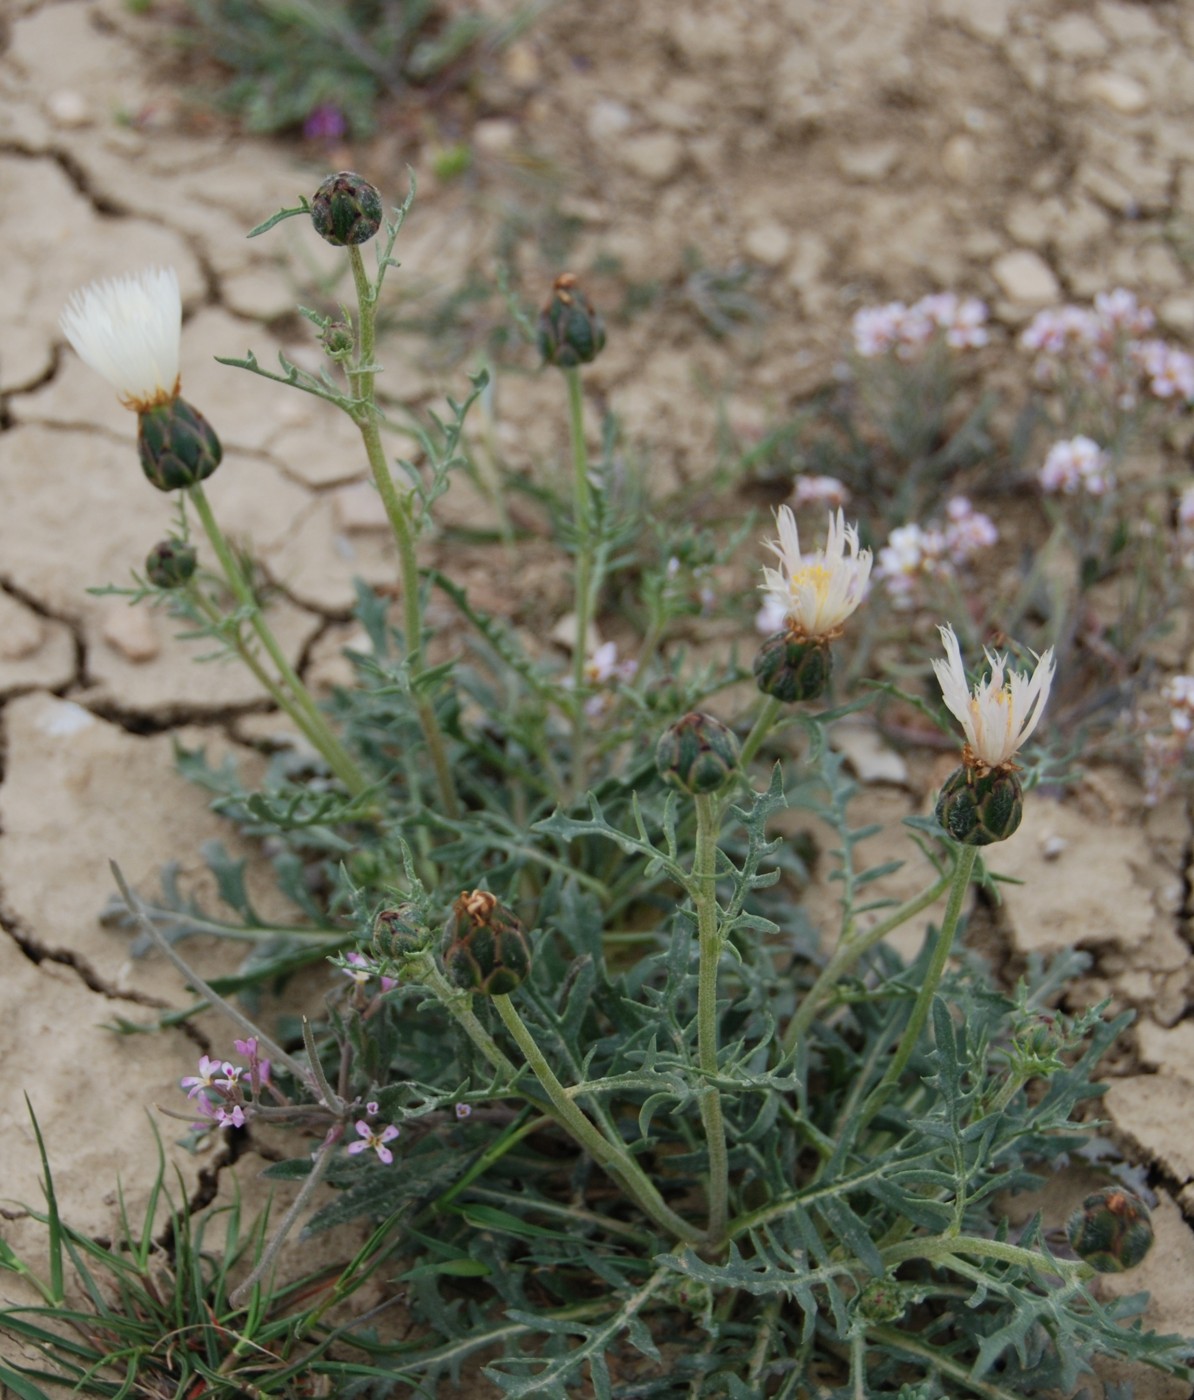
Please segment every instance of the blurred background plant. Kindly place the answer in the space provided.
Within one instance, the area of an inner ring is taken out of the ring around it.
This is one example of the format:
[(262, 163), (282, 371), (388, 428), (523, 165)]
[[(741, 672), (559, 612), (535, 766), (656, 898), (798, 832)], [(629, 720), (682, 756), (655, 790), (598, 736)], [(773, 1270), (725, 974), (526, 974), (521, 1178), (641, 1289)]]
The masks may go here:
[(347, 138), (363, 139), (375, 132), (383, 105), (420, 91), (428, 99), (469, 85), (474, 71), (523, 33), (553, 0), (533, 0), (508, 8), (503, 17), (456, 0), (182, 0), (173, 37), (186, 58), (189, 71), (215, 78), (206, 92), (192, 78), (191, 96), (234, 116), (248, 131), (262, 133), (288, 132), (328, 144)]

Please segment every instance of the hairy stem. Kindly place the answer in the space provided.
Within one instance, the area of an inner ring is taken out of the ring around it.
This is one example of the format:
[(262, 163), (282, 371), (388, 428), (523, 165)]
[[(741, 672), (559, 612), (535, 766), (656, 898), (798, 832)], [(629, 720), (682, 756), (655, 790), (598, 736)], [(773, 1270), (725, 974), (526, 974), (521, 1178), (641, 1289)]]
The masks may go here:
[(493, 1000), (500, 1016), (553, 1105), (557, 1119), (601, 1167), (615, 1177), (648, 1217), (674, 1238), (691, 1245), (704, 1244), (704, 1236), (669, 1208), (651, 1181), (626, 1150), (625, 1145), (611, 1143), (579, 1109), (562, 1085), (508, 995), (497, 995)]
[(781, 1044), (784, 1055), (790, 1054), (811, 1025), (825, 996), (868, 950), (894, 930), (936, 902), (951, 882), (952, 874), (945, 874), (918, 895), (901, 905), (884, 919), (861, 934), (847, 932), (802, 1001), (783, 1034)]
[(719, 823), (716, 797), (699, 793), (694, 799), (697, 826), (692, 879), (692, 895), (697, 915), (699, 963), (698, 980), (698, 1062), (707, 1083), (701, 1094), (700, 1107), (709, 1156), (709, 1209), (708, 1234), (711, 1248), (717, 1250), (724, 1244), (728, 1211), (728, 1166), (725, 1130), (720, 1093), (715, 1082), (719, 1068), (717, 1010), (717, 979), (722, 945), (716, 897), (716, 860)]
[(885, 1074), (860, 1111), (861, 1123), (867, 1122), (895, 1090), (916, 1048), (928, 1017), (932, 1001), (944, 972), (952, 947), (978, 851), (976, 846), (964, 845), (959, 847), (944, 918), (930, 964), (906, 1025)]
[[(377, 290), (368, 279), (360, 249), (354, 245), (348, 249), (358, 303), (358, 348), (357, 367), (348, 371), (356, 406), (351, 415), (362, 437), (372, 476), (382, 501), (398, 551), (402, 594), (405, 643), (409, 665), (414, 673), (422, 666), (423, 635), (420, 584), (415, 544), (417, 527), (408, 505), (395, 486), (384, 452), (374, 394)], [(434, 707), (425, 695), (415, 694), (415, 703), (435, 773), (446, 815), (455, 819), (460, 813), (459, 799)]]
[(328, 762), (333, 772), (353, 795), (361, 795), (370, 784), (334, 733), (305, 685), (294, 670), (264, 617), (262, 610), (242, 569), (216, 520), (209, 501), (201, 485), (196, 483), (187, 490), (234, 597), (276, 668), (281, 681), (292, 702), (287, 708), (288, 712), (299, 711), (305, 718), (304, 729)]
[(572, 672), (574, 709), (573, 718), (572, 791), (574, 799), (584, 791), (586, 776), (586, 718), (583, 705), (588, 651), (588, 635), (591, 623), (593, 554), (592, 541), (591, 493), (588, 475), (588, 463), (583, 421), (583, 395), (579, 368), (565, 370), (569, 399), (569, 416), (573, 469), (574, 514), (577, 545)]

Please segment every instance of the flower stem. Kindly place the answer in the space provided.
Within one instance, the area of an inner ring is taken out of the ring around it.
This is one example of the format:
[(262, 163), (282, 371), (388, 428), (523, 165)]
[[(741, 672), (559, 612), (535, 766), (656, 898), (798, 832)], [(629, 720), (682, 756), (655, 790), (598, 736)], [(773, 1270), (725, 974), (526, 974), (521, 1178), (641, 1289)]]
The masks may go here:
[(369, 783), (331, 729), (302, 680), (297, 675), (265, 619), (247, 578), (217, 522), (206, 494), (199, 483), (186, 488), (237, 603), (277, 669), (281, 681), (292, 703), (285, 707), (317, 746), (338, 778), (353, 795), (360, 795), (369, 787)]
[(694, 1246), (706, 1242), (701, 1233), (670, 1209), (646, 1174), (627, 1152), (624, 1144), (613, 1144), (601, 1133), (577, 1106), (562, 1085), (508, 995), (496, 995), (493, 1000), (500, 1016), (551, 1101), (557, 1118), (573, 1137), (604, 1170), (615, 1176), (647, 1216), (674, 1238)]
[(942, 977), (951, 951), (978, 850), (976, 846), (964, 845), (959, 847), (944, 918), (930, 964), (906, 1025), (885, 1073), (860, 1110), (859, 1125), (866, 1123), (890, 1096), (895, 1089), (915, 1050), (928, 1017), (932, 1001)]
[[(402, 593), (405, 645), (412, 674), (422, 666), (423, 635), (420, 584), (415, 544), (416, 526), (408, 505), (395, 487), (382, 444), (374, 394), (375, 370), (377, 289), (370, 283), (359, 247), (351, 245), (348, 250), (358, 303), (358, 348), (357, 367), (348, 371), (356, 407), (350, 412), (363, 441), (374, 482), (382, 501), (398, 551)], [(460, 815), (459, 799), (434, 708), (429, 697), (415, 692), (415, 704), (436, 775), (446, 815), (454, 819)]]
[(433, 994), (467, 1034), (491, 1066), (509, 1082), (513, 1083), (519, 1077), (519, 1069), (497, 1044), (473, 1011), (471, 994), (452, 984), (440, 970), (431, 954), (427, 953), (408, 963), (409, 975)]
[(782, 708), (782, 703), (773, 696), (768, 696), (761, 708), (747, 737), (743, 743), (739, 759), (739, 768), (744, 771), (756, 754), (773, 727)]
[(781, 1044), (784, 1055), (790, 1054), (811, 1025), (826, 994), (846, 972), (850, 970), (863, 954), (894, 930), (937, 901), (950, 884), (953, 874), (945, 874), (918, 895), (902, 904), (884, 919), (859, 935), (850, 930), (844, 935), (823, 969), (809, 990), (783, 1033)]
[(584, 791), (587, 765), (586, 746), (586, 727), (583, 703), (588, 652), (588, 635), (591, 623), (593, 555), (592, 544), (591, 496), (583, 419), (583, 394), (579, 368), (565, 370), (568, 389), (570, 434), (573, 464), (573, 489), (577, 555), (574, 610), (575, 618), (572, 661), (573, 699), (574, 704), (573, 721), (572, 789), (574, 799)]
[(698, 1060), (701, 1072), (707, 1083), (701, 1094), (700, 1107), (709, 1157), (709, 1209), (708, 1232), (710, 1247), (716, 1251), (724, 1244), (728, 1211), (728, 1158), (720, 1092), (714, 1082), (718, 1073), (717, 978), (722, 946), (716, 896), (716, 859), (719, 824), (717, 799), (708, 793), (694, 796), (697, 827), (692, 878), (692, 895), (697, 915), (699, 960), (698, 981)]

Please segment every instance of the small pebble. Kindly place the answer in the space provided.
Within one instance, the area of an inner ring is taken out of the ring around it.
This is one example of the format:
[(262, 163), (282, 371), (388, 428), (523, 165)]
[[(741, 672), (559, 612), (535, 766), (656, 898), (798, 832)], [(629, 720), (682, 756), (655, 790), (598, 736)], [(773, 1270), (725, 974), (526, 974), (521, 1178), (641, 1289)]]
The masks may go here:
[(110, 613), (103, 623), (102, 634), (105, 641), (128, 660), (136, 664), (141, 664), (155, 658), (160, 650), (160, 644), (156, 635), (152, 619), (146, 609), (127, 606), (122, 606)]

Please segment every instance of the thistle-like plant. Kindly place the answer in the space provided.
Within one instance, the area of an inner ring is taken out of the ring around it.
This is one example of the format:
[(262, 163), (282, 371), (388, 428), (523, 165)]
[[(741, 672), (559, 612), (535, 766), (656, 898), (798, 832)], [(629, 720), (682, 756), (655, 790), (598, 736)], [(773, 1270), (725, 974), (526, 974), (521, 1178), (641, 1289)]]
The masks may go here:
[[(1096, 1061), (1127, 1022), (1099, 1009), (1065, 1018), (1049, 1006), (1084, 960), (1074, 954), (1000, 989), (961, 951), (971, 885), (995, 886), (979, 850), (1011, 834), (1025, 807), (1015, 754), (1041, 723), (1054, 672), (1051, 653), (1027, 677), (989, 654), (990, 677), (971, 688), (951, 629), (937, 675), (967, 743), (933, 817), (909, 821), (909, 849), (929, 871), (921, 891), (897, 904), (861, 857), (853, 785), (832, 745), (832, 723), (867, 700), (832, 697), (832, 647), (865, 598), (872, 557), (838, 509), (821, 548), (807, 549), (785, 511), (763, 580), (780, 625), (753, 664), (693, 665), (670, 632), (683, 613), (669, 549), (643, 583), (647, 627), (628, 666), (596, 643), (595, 628), (642, 525), (620, 491), (612, 433), (595, 459), (584, 436), (584, 368), (605, 344), (600, 318), (574, 276), (556, 278), (537, 335), (544, 361), (561, 372), (570, 453), (554, 503), (571, 566), (571, 657), (563, 663), (488, 614), (454, 579), (421, 567), (420, 541), (455, 470), (467, 464), (466, 414), (481, 386), (431, 421), (409, 423), (423, 460), (390, 459), (391, 415), (378, 401), (377, 305), (409, 200), (386, 220), (375, 189), (345, 171), (278, 218), (311, 215), (318, 234), (346, 251), (357, 304), (307, 312), (330, 362), (316, 375), (283, 356), (276, 371), (250, 356), (225, 363), (332, 402), (353, 420), (395, 539), (398, 606), (361, 586), (357, 612), (370, 648), (352, 655), (357, 681), (321, 708), (273, 642), (264, 605), (192, 481), (179, 482), (179, 529), (132, 591), (171, 606), (187, 627), (241, 657), (315, 751), (278, 758), (262, 792), (191, 754), (183, 762), (231, 820), (268, 844), (294, 920), (269, 923), (252, 906), (242, 866), (210, 849), (224, 912), (182, 900), (168, 871), (153, 902), (120, 883), (120, 917), (173, 962), (201, 1004), (222, 1009), (241, 1036), (202, 1058), (174, 1112), (193, 1136), (270, 1124), (294, 1134), (295, 1156), (268, 1169), (301, 1187), (219, 1312), (237, 1357), (251, 1345), (262, 1299), (276, 1300), (279, 1248), (290, 1229), (333, 1230), (363, 1216), (374, 1226), (367, 1254), (350, 1260), (295, 1331), (306, 1337), (383, 1261), (417, 1326), (401, 1340), (348, 1320), (303, 1365), (295, 1394), (355, 1346), (370, 1363), (335, 1373), (343, 1394), (448, 1394), (479, 1365), (504, 1395), (877, 1397), (971, 1394), (994, 1400), (1072, 1390), (1098, 1350), (1188, 1376), (1186, 1344), (1121, 1324), (1141, 1302), (1105, 1304), (1091, 1285), (1099, 1268), (1134, 1262), (1148, 1246), (1147, 1207), (1114, 1181), (1067, 1233), (1007, 1225), (999, 1205), (1080, 1145)], [(228, 994), (329, 954), (337, 973), (323, 1016), (288, 1028), (259, 1028)], [(775, 834), (783, 808), (831, 830), (841, 918), (815, 928), (799, 903), (808, 850)], [(252, 951), (238, 978), (214, 985), (177, 948), (193, 930), (244, 940)], [(435, 664), (427, 598), (436, 589), (457, 609), (468, 639)], [(885, 938), (913, 921), (925, 929), (922, 950), (905, 966)], [(219, 573), (191, 558), (190, 512), (197, 513)], [(250, 1394), (285, 1394), (295, 1372), (252, 1377)], [(89, 1368), (113, 1394), (117, 1345)]]

